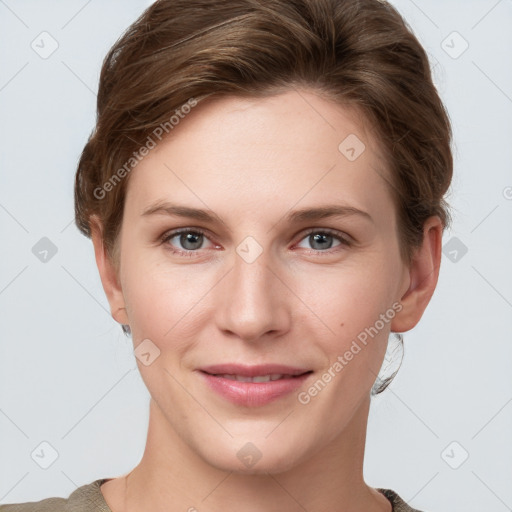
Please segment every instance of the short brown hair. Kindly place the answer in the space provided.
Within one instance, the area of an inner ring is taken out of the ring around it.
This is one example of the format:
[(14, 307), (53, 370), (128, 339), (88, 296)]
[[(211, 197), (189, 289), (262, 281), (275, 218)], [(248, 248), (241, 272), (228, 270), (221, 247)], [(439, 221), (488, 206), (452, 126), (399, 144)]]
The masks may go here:
[(448, 116), (433, 84), (428, 59), (422, 47), (398, 12), (387, 3), (379, 0), (182, 0), (158, 0), (146, 10), (113, 46), (104, 60), (100, 78), (97, 102), (97, 124), (81, 155), (75, 180), (75, 217), (77, 226), (84, 235), (91, 236), (89, 217), (95, 213), (102, 222), (104, 246), (113, 257), (121, 223), (128, 175), (103, 198), (93, 192), (102, 187), (142, 144), (150, 133), (191, 98), (198, 100), (213, 95), (256, 96), (296, 85), (312, 87), (345, 105), (356, 105), (375, 129), (384, 148), (393, 179), (392, 187), (397, 208), (402, 258), (410, 264), (413, 249), (422, 243), (423, 222), (431, 215), (438, 215), (446, 228), (450, 218), (444, 198), (452, 177), (451, 130)]
[[(264, 96), (297, 86), (305, 86), (342, 105), (356, 107), (376, 133), (392, 177), (390, 185), (397, 209), (401, 256), (409, 265), (414, 249), (422, 243), (424, 222), (429, 216), (438, 215), (446, 228), (450, 221), (448, 207), (444, 200), (452, 175), (451, 130), (448, 116), (434, 86), (426, 53), (397, 10), (382, 0), (158, 0), (148, 8), (114, 45), (105, 58), (101, 72), (97, 102), (97, 124), (82, 152), (75, 180), (75, 217), (78, 228), (87, 236), (91, 236), (90, 217), (97, 214), (102, 224), (104, 245), (114, 262), (129, 175), (126, 169), (121, 180), (119, 172), (153, 132), (193, 98), (195, 102), (213, 96)], [(108, 194), (99, 192), (109, 181)]]

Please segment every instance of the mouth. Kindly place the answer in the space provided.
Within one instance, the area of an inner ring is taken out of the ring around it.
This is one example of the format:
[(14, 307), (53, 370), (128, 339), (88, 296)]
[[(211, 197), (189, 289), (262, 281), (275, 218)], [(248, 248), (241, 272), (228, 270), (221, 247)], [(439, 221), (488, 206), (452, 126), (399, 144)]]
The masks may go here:
[(312, 373), (311, 369), (302, 367), (298, 367), (280, 364), (262, 364), (249, 366), (241, 364), (228, 363), (224, 364), (212, 365), (200, 368), (199, 370), (210, 375), (227, 378), (232, 380), (236, 380), (242, 382), (265, 382), (279, 380), (285, 378), (293, 378), (301, 376), (307, 373)]
[(308, 374), (312, 373), (312, 370), (296, 375), (288, 374), (271, 374), (251, 376), (235, 374), (214, 374), (207, 372), (202, 372), (215, 377), (219, 377), (227, 379), (234, 380), (240, 382), (244, 382), (261, 383), (280, 380), (297, 378)]
[(201, 368), (199, 371), (208, 387), (222, 397), (238, 406), (247, 407), (254, 407), (263, 406), (277, 400), (288, 396), (306, 383), (313, 371), (308, 369), (279, 365), (244, 366), (243, 365), (220, 365)]

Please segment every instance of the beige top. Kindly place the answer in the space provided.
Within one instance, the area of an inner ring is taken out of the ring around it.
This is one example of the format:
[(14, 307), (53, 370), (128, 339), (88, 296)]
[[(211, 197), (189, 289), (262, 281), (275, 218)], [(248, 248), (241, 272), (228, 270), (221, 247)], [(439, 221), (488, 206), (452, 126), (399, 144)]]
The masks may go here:
[[(100, 486), (111, 478), (105, 478), (96, 480), (88, 484), (82, 486), (73, 491), (68, 498), (56, 497), (48, 498), (34, 502), (7, 504), (0, 505), (0, 512), (112, 512), (101, 493)], [(422, 512), (408, 506), (394, 491), (387, 489), (382, 489), (378, 488), (377, 490), (387, 497), (393, 507), (393, 512)]]

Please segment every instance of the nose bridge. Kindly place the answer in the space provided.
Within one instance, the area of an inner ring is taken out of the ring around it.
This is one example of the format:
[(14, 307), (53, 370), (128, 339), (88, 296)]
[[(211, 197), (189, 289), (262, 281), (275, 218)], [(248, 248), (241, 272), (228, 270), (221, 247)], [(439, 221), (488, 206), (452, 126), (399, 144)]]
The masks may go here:
[(225, 331), (229, 331), (246, 340), (256, 340), (265, 334), (271, 332), (275, 334), (288, 328), (289, 317), (281, 284), (270, 269), (274, 266), (271, 250), (262, 246), (252, 237), (246, 237), (236, 248), (236, 252), (233, 256), (233, 269), (224, 280), (217, 312), (217, 319), (219, 328)]

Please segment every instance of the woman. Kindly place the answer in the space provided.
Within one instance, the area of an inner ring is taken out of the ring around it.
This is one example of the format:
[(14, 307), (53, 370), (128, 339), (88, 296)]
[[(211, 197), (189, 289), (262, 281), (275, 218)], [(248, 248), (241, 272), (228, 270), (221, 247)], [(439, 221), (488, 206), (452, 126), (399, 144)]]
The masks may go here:
[(371, 489), (362, 478), (365, 438), (371, 394), (382, 391), (390, 381), (379, 376), (390, 334), (408, 331), (418, 323), (434, 291), (439, 273), (442, 234), (450, 219), (444, 198), (452, 176), (451, 135), (448, 117), (432, 82), (426, 53), (393, 7), (379, 0), (215, 0), (161, 0), (154, 3), (108, 52), (100, 77), (97, 126), (84, 148), (75, 179), (76, 226), (92, 239), (100, 276), (113, 316), (132, 337), (140, 373), (151, 395), (148, 438), (142, 461), (125, 476), (100, 479), (79, 488), (69, 497), (0, 506), (2, 512), (37, 510), (123, 511), (184, 510), (409, 512), (413, 510), (391, 489)]

